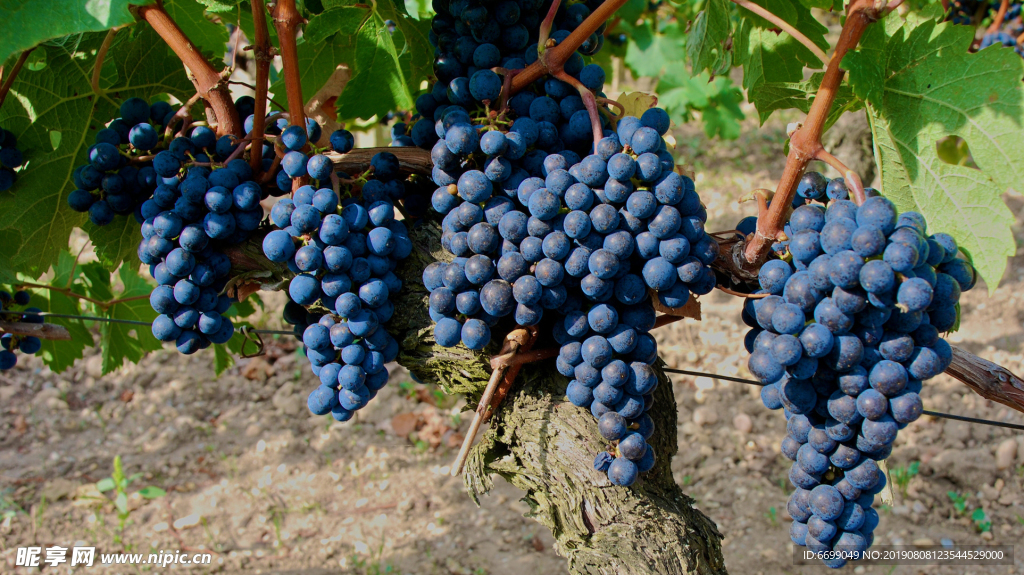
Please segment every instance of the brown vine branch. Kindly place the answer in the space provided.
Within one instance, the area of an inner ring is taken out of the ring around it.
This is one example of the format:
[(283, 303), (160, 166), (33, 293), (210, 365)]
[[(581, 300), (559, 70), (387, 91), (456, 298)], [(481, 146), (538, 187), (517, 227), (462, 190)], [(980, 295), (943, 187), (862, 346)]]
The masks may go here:
[(500, 383), (504, 378), (514, 380), (519, 370), (518, 365), (514, 365), (508, 360), (521, 350), (528, 351), (535, 341), (538, 331), (534, 328), (517, 328), (506, 336), (502, 349), (502, 355), (507, 358), (494, 367), (489, 380), (476, 409), (472, 422), (457, 456), (451, 467), (451, 476), (458, 476), (463, 469), (470, 450), (481, 425), (492, 409), (491, 404)]
[(295, 0), (278, 0), (273, 9), (274, 25), (277, 32), (284, 73), (290, 123), (306, 129), (306, 124), (299, 65), (298, 59), (296, 37), (299, 25), (304, 21), (297, 9)]
[(48, 323), (32, 323), (0, 321), (0, 333), (7, 333), (15, 335), (33, 336), (41, 339), (52, 340), (72, 340), (71, 336), (69, 332), (65, 327), (58, 324)]
[(255, 43), (253, 47), (253, 54), (256, 61), (255, 94), (255, 101), (252, 132), (252, 143), (250, 155), (250, 165), (256, 175), (262, 174), (262, 152), (266, 123), (267, 101), (270, 66), (272, 62), (272, 57), (264, 0), (251, 0), (255, 35)]
[(199, 50), (187, 37), (160, 4), (133, 7), (138, 17), (150, 24), (157, 33), (175, 53), (189, 71), (197, 92), (212, 108), (217, 119), (218, 135), (228, 135), (242, 136), (242, 126), (224, 78), (212, 67)]
[(1004, 21), (1009, 5), (1009, 0), (1002, 0), (999, 8), (995, 17), (987, 30), (987, 34), (998, 32)]
[(17, 76), (27, 60), (28, 57), (35, 48), (31, 48), (24, 51), (19, 57), (0, 87), (0, 106), (1, 108)]
[(866, 195), (862, 181), (858, 174), (849, 168), (837, 158), (822, 148), (817, 153), (815, 158), (828, 164), (838, 171), (843, 174), (844, 180), (849, 186), (854, 198), (854, 202), (858, 205), (862, 204), (866, 199)]
[(564, 40), (556, 46), (545, 49), (537, 61), (529, 65), (514, 77), (512, 81), (510, 96), (517, 94), (538, 79), (547, 74), (562, 70), (564, 64), (573, 53), (605, 22), (612, 16), (618, 8), (625, 4), (628, 0), (606, 0), (596, 9)]
[(797, 29), (781, 18), (763, 7), (754, 3), (749, 0), (731, 0), (736, 4), (745, 9), (770, 22), (788, 34), (800, 43), (819, 59), (823, 64), (828, 62), (828, 58), (825, 52)]
[(998, 402), (1019, 411), (1024, 413), (1024, 381), (1007, 369), (989, 361), (976, 356), (960, 348), (952, 346), (953, 360), (945, 372), (965, 384), (974, 392), (987, 399)]
[(109, 30), (100, 47), (97, 52), (97, 55), (94, 64), (91, 81), (91, 85), (93, 93), (99, 95), (101, 92), (99, 84), (103, 65), (107, 52), (121, 27), (116, 27)]
[(164, 137), (169, 138), (173, 133), (173, 128), (180, 120), (182, 123), (182, 128), (180, 132), (183, 132), (191, 122), (191, 116), (190, 109), (200, 98), (200, 94), (197, 93), (182, 105), (172, 117), (165, 129)]
[(865, 30), (885, 12), (887, 8), (876, 8), (873, 0), (854, 0), (849, 4), (846, 21), (812, 105), (804, 122), (792, 135), (785, 169), (780, 179), (771, 205), (765, 217), (758, 219), (757, 229), (743, 251), (742, 261), (735, 262), (737, 266), (748, 271), (759, 268), (771, 251), (771, 246), (784, 224), (786, 211), (790, 207), (798, 183), (810, 161), (816, 159), (822, 148), (821, 137), (828, 114), (833, 104), (844, 73), (840, 66), (842, 59), (848, 51), (856, 47)]
[(332, 151), (326, 151), (322, 153), (331, 160), (336, 171), (342, 171), (351, 175), (365, 171), (366, 167), (370, 165), (371, 158), (379, 152), (388, 152), (398, 157), (401, 174), (418, 174), (428, 176), (432, 173), (432, 161), (430, 157), (430, 151), (415, 147), (381, 147), (379, 148), (362, 148), (354, 149), (346, 154), (342, 154)]

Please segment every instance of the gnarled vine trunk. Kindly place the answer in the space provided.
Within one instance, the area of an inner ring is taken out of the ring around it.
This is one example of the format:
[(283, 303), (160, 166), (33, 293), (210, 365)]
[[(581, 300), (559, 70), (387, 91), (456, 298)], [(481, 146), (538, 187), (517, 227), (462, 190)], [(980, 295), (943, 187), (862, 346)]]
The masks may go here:
[[(726, 572), (721, 550), (721, 536), (711, 519), (692, 507), (693, 501), (673, 482), (670, 459), (676, 452), (676, 406), (670, 381), (659, 370), (660, 380), (651, 414), (657, 429), (651, 441), (658, 458), (655, 467), (628, 489), (611, 485), (606, 475), (593, 470), (593, 456), (607, 447), (597, 432), (596, 422), (588, 410), (575, 407), (563, 397), (567, 381), (555, 370), (553, 360), (524, 366), (517, 381), (469, 457), (466, 469), (466, 486), (474, 500), (491, 488), (491, 475), (498, 474), (527, 492), (530, 516), (550, 529), (556, 540), (556, 552), (568, 558), (571, 572), (581, 574), (717, 574)], [(425, 266), (436, 259), (451, 260), (439, 244), (440, 228), (435, 222), (423, 222), (410, 232), (416, 249), (397, 271), (405, 286), (396, 302), (396, 312), (388, 327), (403, 345), (399, 362), (424, 381), (438, 382), (449, 392), (465, 393), (475, 406), (489, 377), (488, 356), (496, 351), (500, 341), (480, 355), (463, 348), (442, 348), (433, 341), (432, 324), (427, 312), (427, 294), (420, 277)]]

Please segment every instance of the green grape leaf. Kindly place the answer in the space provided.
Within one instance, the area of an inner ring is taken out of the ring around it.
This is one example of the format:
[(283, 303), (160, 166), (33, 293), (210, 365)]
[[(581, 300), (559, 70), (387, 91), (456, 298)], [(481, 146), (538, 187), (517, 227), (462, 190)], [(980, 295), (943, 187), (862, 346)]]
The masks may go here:
[[(67, 204), (67, 195), (75, 189), (72, 174), (75, 167), (85, 163), (96, 130), (118, 115), (117, 109), (122, 100), (135, 95), (151, 101), (155, 96), (168, 93), (183, 101), (193, 89), (179, 61), (147, 24), (139, 24), (119, 33), (107, 54), (100, 77), (101, 98), (92, 93), (91, 80), (96, 51), (106, 35), (102, 33), (88, 33), (59, 45), (46, 45), (36, 50), (45, 52), (47, 65), (39, 70), (22, 69), (0, 114), (0, 124), (16, 135), (26, 160), (12, 189), (0, 194), (0, 240), (10, 248), (0, 251), (0, 266), (38, 277), (56, 262), (60, 251), (66, 248), (71, 230), (84, 224), (88, 216), (71, 211)], [(98, 255), (113, 268), (125, 257), (136, 258), (128, 240), (107, 244), (107, 235), (102, 235), (103, 242), (96, 242)], [(124, 236), (125, 231), (117, 232), (116, 226), (138, 228), (132, 215), (120, 217), (107, 234)], [(53, 149), (53, 132), (60, 133), (58, 147)]]
[[(223, 55), (229, 39), (228, 29), (223, 25), (215, 23), (206, 17), (203, 5), (194, 0), (164, 0), (164, 8), (186, 35), (201, 51), (219, 56)], [(209, 2), (218, 6), (208, 6), (207, 10), (214, 12), (224, 12), (236, 7), (213, 2)]]
[[(867, 100), (877, 162), (881, 168), (883, 193), (902, 211), (917, 210), (928, 219), (929, 231), (951, 233), (992, 290), (996, 288), (1015, 249), (1013, 232), (1014, 217), (1001, 198), (1008, 189), (1021, 193), (1024, 174), (1024, 88), (1020, 80), (1024, 73), (1024, 62), (1013, 50), (995, 46), (973, 54), (967, 51), (973, 40), (973, 29), (934, 21), (925, 15), (911, 15), (904, 21), (892, 13), (883, 26), (869, 28), (858, 51), (848, 54), (843, 62), (855, 93)], [(950, 135), (964, 139), (979, 169), (945, 163), (938, 154), (937, 143)]]
[[(363, 24), (356, 35), (356, 45), (354, 59), (349, 64), (354, 74), (335, 103), (340, 118), (361, 118), (366, 119), (391, 110), (409, 110), (415, 105), (399, 58), (398, 49), (382, 17), (375, 11)], [(369, 99), (366, 94), (374, 94)]]
[(133, 23), (135, 19), (128, 9), (129, 4), (140, 5), (152, 4), (154, 0), (31, 0), (0, 0), (0, 21), (4, 22), (4, 32), (0, 36), (0, 62), (7, 60), (14, 53), (31, 48), (43, 41), (84, 32), (104, 31), (110, 28)]
[(637, 76), (656, 77), (675, 66), (686, 58), (685, 52), (684, 31), (680, 29), (678, 23), (671, 23), (658, 30), (654, 29), (650, 24), (645, 23), (630, 29), (627, 34), (628, 40), (624, 61)]
[(96, 262), (90, 262), (78, 265), (78, 267), (81, 272), (81, 279), (84, 280), (80, 283), (82, 294), (92, 299), (100, 301), (110, 301), (114, 298), (111, 281), (111, 273), (102, 263)]
[(313, 43), (319, 43), (324, 41), (334, 34), (351, 35), (356, 34), (366, 18), (371, 14), (370, 10), (361, 7), (349, 6), (342, 6), (329, 9), (310, 19), (304, 30), (304, 40)]
[(648, 3), (647, 0), (627, 0), (623, 6), (616, 11), (616, 16), (621, 17), (624, 22), (635, 22), (641, 18), (648, 7)]
[(716, 69), (727, 54), (724, 44), (730, 33), (731, 29), (729, 6), (727, 0), (708, 0), (704, 10), (700, 12), (686, 39), (687, 56), (690, 61), (695, 74), (703, 71)]
[(694, 76), (689, 76), (683, 67), (676, 67), (662, 76), (657, 89), (659, 96), (658, 104), (669, 113), (671, 119), (677, 124), (690, 121), (693, 111), (699, 111), (708, 137), (720, 136), (725, 139), (736, 139), (740, 133), (740, 121), (745, 117), (739, 106), (743, 99), (742, 92), (734, 85), (728, 77), (715, 77), (712, 81), (707, 71)]
[(105, 226), (97, 226), (87, 220), (84, 226), (96, 248), (96, 253), (100, 260), (111, 269), (115, 269), (123, 261), (138, 262), (137, 249), (142, 240), (141, 227), (132, 214), (124, 217), (118, 217), (111, 223)]
[[(749, 98), (758, 111), (760, 123), (763, 125), (775, 110), (786, 109), (797, 109), (807, 114), (815, 97), (824, 73), (814, 73), (809, 81), (795, 82), (764, 82), (750, 91)], [(863, 108), (863, 101), (855, 95), (851, 87), (844, 83), (838, 89), (835, 100), (826, 121), (825, 130), (829, 128), (845, 113)]]
[(232, 11), (234, 9), (240, 4), (241, 0), (194, 0), (197, 2), (205, 6), (207, 11), (215, 13)]
[[(300, 69), (304, 71), (300, 77), (303, 93), (307, 97), (316, 94), (332, 75), (340, 63), (351, 60), (355, 45), (354, 36), (348, 36), (336, 35), (324, 42), (314, 43), (303, 41), (299, 43), (297, 49)], [(270, 91), (274, 94), (286, 94), (285, 81), (283, 75), (279, 76), (275, 82), (272, 73)]]
[[(235, 364), (233, 355), (226, 344), (214, 344), (214, 363), (215, 375), (219, 376)], [(237, 332), (231, 337), (234, 339), (242, 336)]]
[[(81, 320), (47, 317), (46, 322), (64, 326), (71, 336), (71, 341), (42, 340), (42, 347), (39, 354), (43, 361), (53, 372), (60, 373), (72, 366), (75, 360), (83, 358), (85, 348), (92, 345), (93, 336)], [(45, 312), (67, 315), (81, 315), (78, 300), (58, 291), (38, 289), (32, 289), (32, 298), (30, 305), (38, 308)], [(55, 287), (76, 289), (75, 280), (81, 275), (81, 270), (76, 264), (74, 256), (65, 250), (60, 252), (57, 263), (53, 267), (53, 277), (47, 284)]]
[(358, 31), (363, 22), (370, 15), (370, 10), (364, 7), (348, 6), (342, 6), (326, 10), (322, 13), (311, 18), (304, 29), (303, 38), (306, 42), (317, 43), (325, 41), (334, 34), (353, 35)]
[[(148, 326), (104, 322), (100, 329), (101, 340), (99, 346), (102, 352), (102, 368), (104, 375), (121, 367), (126, 359), (132, 363), (138, 363), (146, 353), (160, 349), (162, 344), (153, 337)], [(136, 272), (125, 266), (121, 266), (118, 276), (124, 288), (116, 297), (125, 300), (111, 306), (103, 312), (107, 317), (118, 319), (151, 323), (158, 314), (151, 308), (148, 297), (152, 290), (152, 285)]]
[[(743, 87), (750, 91), (767, 82), (801, 82), (804, 77), (803, 72), (804, 66), (819, 67), (825, 65), (805, 47), (787, 34), (777, 31), (772, 24), (740, 7), (740, 14), (744, 17), (734, 37), (735, 62), (744, 68)], [(815, 20), (807, 8), (790, 0), (757, 0), (758, 3), (798, 29), (816, 45), (827, 51), (829, 45), (823, 34), (828, 30)]]

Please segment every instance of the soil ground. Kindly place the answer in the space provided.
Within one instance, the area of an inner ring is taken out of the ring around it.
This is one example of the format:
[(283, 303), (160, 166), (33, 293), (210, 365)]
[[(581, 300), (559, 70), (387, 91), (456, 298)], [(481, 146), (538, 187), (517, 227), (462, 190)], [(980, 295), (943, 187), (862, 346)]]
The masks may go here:
[[(521, 493), (500, 479), (478, 508), (448, 471), (468, 422), (465, 402), (412, 382), (405, 370), (394, 368), (389, 386), (353, 421), (342, 424), (309, 415), (304, 402), (313, 380), (289, 337), (270, 343), (267, 356), (239, 362), (219, 379), (214, 377), (210, 352), (187, 358), (167, 349), (150, 355), (139, 364), (102, 377), (98, 355), (82, 360), (66, 373), (55, 375), (31, 357), (0, 379), (0, 572), (29, 572), (14, 566), (18, 546), (97, 545), (102, 552), (180, 550), (213, 552), (213, 566), (175, 569), (179, 572), (525, 575), (566, 573), (566, 562), (554, 553), (550, 532), (527, 517)], [(780, 413), (765, 411), (753, 386), (678, 375), (672, 377), (679, 411), (679, 453), (672, 465), (676, 479), (725, 534), (724, 551), (730, 572), (738, 574), (825, 573), (823, 566), (793, 566), (786, 510), (788, 462), (778, 453), (786, 422)], [(890, 506), (878, 504), (881, 517), (875, 544), (1015, 544), (1024, 534), (1024, 435), (1009, 430), (925, 417), (900, 433), (889, 469), (920, 465)], [(678, 158), (695, 169), (698, 188), (712, 216), (709, 230), (727, 230), (753, 207), (735, 203), (747, 190), (771, 186), (782, 170), (786, 117), (775, 117), (761, 130), (749, 119), (738, 142), (707, 141), (698, 123), (676, 131)], [(992, 296), (983, 285), (964, 296), (962, 330), (950, 336), (950, 342), (1023, 374), (1024, 260), (1018, 255)], [(683, 321), (660, 330), (660, 355), (673, 367), (747, 377), (738, 299), (716, 292), (702, 299), (704, 321)], [(979, 397), (944, 375), (928, 383), (923, 393), (927, 409), (1024, 424), (1023, 415)], [(128, 487), (128, 516), (122, 529), (110, 493), (99, 494), (95, 484), (111, 474), (115, 455), (123, 459), (126, 474), (142, 474)], [(1022, 573), (1021, 561), (1016, 566), (970, 567), (847, 566), (842, 573)], [(136, 493), (150, 484), (166, 490), (166, 495), (148, 501)], [(983, 531), (970, 516), (981, 508), (991, 528)], [(139, 572), (157, 569), (111, 566), (99, 572)], [(1021, 197), (1006, 198), (1016, 214), (1024, 207)]]

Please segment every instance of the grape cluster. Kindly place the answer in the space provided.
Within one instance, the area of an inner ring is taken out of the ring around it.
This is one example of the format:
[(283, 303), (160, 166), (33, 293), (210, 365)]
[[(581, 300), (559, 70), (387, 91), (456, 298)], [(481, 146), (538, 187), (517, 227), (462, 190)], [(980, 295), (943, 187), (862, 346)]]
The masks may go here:
[(299, 330), (313, 371), (322, 383), (308, 396), (308, 407), (316, 416), (330, 413), (337, 421), (348, 421), (357, 410), (365, 406), (389, 380), (385, 364), (397, 358), (399, 345), (383, 326), (394, 314), (395, 309), (390, 297), (400, 291), (402, 283), (394, 273), (397, 263), (411, 253), (412, 245), (405, 223), (395, 219), (395, 202), (404, 195), (404, 182), (400, 179), (398, 158), (384, 151), (371, 158), (372, 178), (362, 184), (361, 195), (340, 201), (333, 189), (302, 186), (288, 199), (279, 200), (271, 210), (271, 220), (276, 228), (263, 239), (263, 251), (269, 260), (286, 264), (295, 275), (290, 281), (288, 293), (291, 300), (285, 310), (285, 320)]
[[(72, 210), (89, 214), (91, 223), (101, 226), (111, 223), (116, 215), (135, 214), (138, 221), (143, 221), (140, 210), (142, 203), (151, 197), (157, 187), (163, 180), (176, 174), (185, 158), (182, 143), (187, 142), (187, 149), (194, 150), (196, 146), (191, 139), (179, 138), (181, 142), (172, 145), (172, 149), (180, 150), (180, 157), (172, 165), (163, 158), (141, 166), (131, 161), (133, 155), (148, 154), (160, 145), (162, 128), (173, 118), (175, 110), (168, 102), (158, 101), (151, 105), (141, 98), (133, 97), (124, 101), (120, 108), (120, 116), (96, 133), (94, 145), (88, 149), (88, 163), (74, 168), (73, 177), (77, 189), (70, 193), (67, 201)], [(194, 139), (202, 143), (208, 139), (212, 147), (215, 134), (207, 127), (198, 127), (193, 131)]]
[[(0, 291), (0, 320), (11, 322), (34, 323), (40, 324), (44, 321), (43, 317), (35, 314), (41, 311), (38, 307), (26, 307), (32, 298), (27, 291), (17, 291), (12, 295), (6, 291)], [(15, 367), (17, 360), (15, 350), (31, 355), (36, 353), (41, 349), (42, 343), (40, 339), (34, 336), (25, 336), (10, 334), (3, 334), (0, 338), (0, 370), (9, 370)]]
[[(229, 157), (235, 147), (216, 142), (214, 131), (199, 125), (189, 138), (175, 137), (168, 149), (155, 154), (151, 167), (159, 181), (150, 197), (139, 206), (137, 216), (142, 219), (141, 230), (143, 239), (138, 247), (138, 255), (158, 284), (150, 295), (151, 307), (160, 314), (152, 324), (152, 333), (159, 341), (174, 342), (180, 353), (191, 354), (214, 343), (225, 343), (233, 336), (234, 326), (224, 314), (235, 300), (221, 293), (226, 285), (232, 264), (222, 249), (244, 242), (261, 224), (265, 213), (260, 203), (270, 193), (253, 180), (253, 171), (246, 160), (238, 157), (222, 165), (211, 161), (205, 150), (215, 146), (214, 159), (222, 160)], [(238, 107), (245, 110), (245, 100), (240, 99)]]
[[(460, 344), (479, 351), (492, 342), (492, 331), (504, 317), (520, 326), (538, 326), (561, 346), (558, 370), (571, 380), (566, 393), (573, 404), (591, 409), (611, 447), (597, 456), (594, 466), (618, 485), (629, 485), (654, 464), (655, 454), (646, 441), (654, 431), (649, 411), (658, 379), (651, 366), (658, 356), (655, 340), (647, 333), (654, 325), (655, 312), (649, 289), (668, 307), (681, 307), (691, 296), (708, 293), (717, 282), (708, 265), (718, 256), (718, 245), (703, 231), (707, 215), (689, 177), (678, 174), (662, 137), (671, 125), (667, 113), (654, 107), (638, 117), (617, 117), (614, 128), (606, 115), (600, 115), (603, 137), (595, 144), (591, 118), (580, 95), (587, 90), (600, 99), (606, 74), (598, 64), (585, 65), (583, 56), (596, 54), (605, 40), (600, 28), (563, 65), (573, 84), (547, 76), (508, 99), (508, 109), (496, 113), (503, 80), (492, 68), (520, 69), (537, 60), (538, 26), (550, 3), (526, 0), (484, 6), (462, 0), (436, 2), (431, 39), (437, 49), (434, 70), (439, 81), (415, 102), (421, 119), (405, 132), (399, 127), (392, 140), (431, 149), (434, 182), (438, 187), (431, 197), (432, 208), (443, 216), (441, 244), (454, 260), (430, 264), (423, 272), (436, 343), (448, 347)], [(587, 2), (560, 6), (549, 39), (557, 46), (591, 13)]]
[[(792, 541), (813, 550), (862, 551), (871, 545), (879, 517), (870, 505), (886, 481), (876, 462), (888, 458), (898, 431), (922, 415), (921, 382), (943, 372), (952, 359), (951, 347), (939, 336), (956, 325), (960, 293), (973, 287), (977, 278), (972, 266), (958, 255), (957, 243), (946, 233), (928, 235), (925, 218), (914, 211), (898, 214), (891, 201), (879, 196), (868, 197), (861, 207), (846, 199), (832, 199), (826, 208), (812, 200), (824, 201), (832, 184), (816, 173), (809, 173), (801, 180), (799, 199), (787, 225), (787, 241), (780, 249), (782, 259), (770, 259), (758, 272), (762, 298), (746, 300), (742, 318), (751, 328), (745, 340), (749, 370), (765, 385), (760, 395), (768, 409), (785, 409), (788, 433), (782, 444), (782, 453), (793, 462), (789, 476), (796, 489), (789, 501)], [(836, 569), (846, 562), (838, 559), (825, 564)]]
[[(482, 135), (465, 119), (452, 125), (434, 148), (435, 182), (440, 185), (431, 199), (435, 210), (444, 215), (441, 244), (454, 258), (450, 263), (434, 262), (424, 270), (436, 343), (447, 347), (461, 344), (480, 351), (492, 340), (491, 328), (508, 315), (520, 326), (545, 324), (561, 347), (557, 368), (570, 380), (566, 395), (574, 405), (591, 408), (603, 437), (617, 446), (596, 456), (595, 466), (618, 485), (629, 485), (654, 465), (655, 454), (646, 441), (655, 429), (647, 413), (659, 378), (651, 366), (657, 358), (657, 345), (648, 331), (654, 326), (655, 312), (648, 290), (654, 290), (663, 306), (680, 307), (693, 295), (707, 294), (717, 283), (709, 264), (717, 258), (718, 246), (703, 230), (707, 215), (690, 179), (675, 172), (672, 156), (665, 150), (662, 136), (670, 126), (666, 112), (652, 107), (639, 118), (623, 116), (598, 144), (595, 153), (580, 159), (573, 149), (558, 150), (559, 140), (541, 146), (535, 120), (526, 115), (514, 121), (511, 132), (485, 131)], [(484, 169), (465, 169), (456, 179), (452, 171), (476, 164)], [(579, 140), (590, 134), (589, 118)]]
[(0, 193), (11, 188), (17, 176), (16, 169), (23, 165), (24, 159), (22, 152), (17, 147), (17, 138), (13, 133), (6, 129), (0, 128)]
[[(434, 71), (438, 81), (416, 100), (416, 109), (421, 119), (393, 140), (406, 142), (404, 135), (417, 146), (429, 149), (451, 126), (444, 119), (446, 107), (453, 106), (468, 110), (496, 110), (502, 86), (502, 77), (491, 69), (499, 67), (508, 70), (522, 69), (538, 59), (539, 25), (550, 5), (550, 0), (511, 0), (495, 3), (460, 0), (433, 0), (435, 13), (429, 38), (435, 49)], [(604, 42), (603, 23), (564, 64), (564, 71), (595, 91), (604, 81), (604, 73), (598, 65), (584, 66), (583, 56), (596, 54)], [(592, 9), (601, 3), (597, 0), (560, 5), (549, 36), (557, 45), (588, 17)], [(582, 111), (581, 123), (586, 113), (575, 88), (558, 79), (548, 78), (542, 81), (543, 92), (557, 101), (569, 98), (562, 110), (571, 114)], [(524, 93), (512, 104), (519, 116), (528, 116), (533, 93)]]

